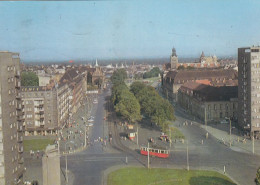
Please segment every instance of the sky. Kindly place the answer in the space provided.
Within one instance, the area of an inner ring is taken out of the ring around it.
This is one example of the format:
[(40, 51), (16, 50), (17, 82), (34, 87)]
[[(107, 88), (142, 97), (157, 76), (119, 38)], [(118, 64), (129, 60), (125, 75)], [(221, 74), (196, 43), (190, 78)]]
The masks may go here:
[(19, 52), (22, 61), (49, 61), (86, 60), (105, 59), (136, 58), (158, 58), (170, 56), (172, 47), (175, 47), (179, 57), (199, 57), (203, 50), (206, 55), (227, 56), (236, 56), (238, 47), (246, 47), (260, 44), (260, 24), (258, 20), (260, 16), (260, 0), (187, 0), (133, 1), (120, 0), (116, 1), (27, 1), (23, 2), (17, 1), (0, 1), (0, 51), (6, 51)]

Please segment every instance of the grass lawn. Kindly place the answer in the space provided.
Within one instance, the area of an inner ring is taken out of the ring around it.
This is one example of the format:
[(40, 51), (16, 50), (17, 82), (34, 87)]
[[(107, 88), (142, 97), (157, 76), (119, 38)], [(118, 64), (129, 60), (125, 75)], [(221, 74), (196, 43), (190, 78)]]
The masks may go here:
[(113, 172), (109, 174), (108, 179), (108, 185), (166, 185), (236, 185), (229, 178), (217, 172), (212, 171), (192, 170), (189, 171), (176, 169), (166, 169), (154, 168), (150, 169), (134, 167), (130, 167), (128, 168), (124, 168)]
[(31, 150), (35, 151), (40, 150), (40, 151), (45, 150), (47, 145), (50, 144), (54, 144), (54, 139), (32, 139), (30, 140), (25, 140), (23, 141), (24, 149), (25, 151), (29, 151)]

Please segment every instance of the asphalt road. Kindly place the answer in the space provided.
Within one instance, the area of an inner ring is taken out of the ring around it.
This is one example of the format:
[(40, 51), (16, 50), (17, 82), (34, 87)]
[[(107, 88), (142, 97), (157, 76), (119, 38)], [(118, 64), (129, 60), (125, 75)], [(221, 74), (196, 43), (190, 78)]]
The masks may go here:
[[(103, 176), (103, 171), (109, 167), (116, 165), (125, 165), (125, 154), (109, 149), (111, 147), (108, 143), (105, 149), (101, 142), (97, 141), (99, 138), (105, 138), (109, 134), (103, 132), (104, 128), (104, 123), (103, 125), (104, 120), (105, 110), (104, 111), (105, 105), (105, 97), (108, 95), (109, 91), (106, 91), (98, 96), (98, 104), (94, 104), (92, 110), (91, 115), (95, 117), (94, 121), (93, 126), (89, 132), (89, 141), (92, 143), (86, 150), (76, 154), (68, 156), (68, 168), (74, 175), (75, 179), (73, 185), (100, 185), (104, 183), (102, 182)], [(62, 167), (65, 167), (65, 162), (64, 157), (61, 161)], [(129, 162), (134, 161), (130, 156), (128, 159)]]
[[(258, 156), (237, 152), (230, 149), (226, 146), (218, 142), (215, 138), (210, 135), (208, 139), (205, 139), (206, 131), (198, 126), (194, 124), (192, 125), (179, 127), (180, 129), (188, 140), (189, 156), (189, 163), (190, 169), (207, 169), (216, 170), (223, 173), (224, 165), (226, 173), (234, 179), (238, 183), (242, 185), (253, 185), (256, 171), (260, 164), (260, 160)], [(85, 151), (69, 156), (68, 157), (68, 169), (74, 174), (75, 178), (74, 185), (99, 185), (103, 184), (102, 180), (103, 176), (103, 171), (108, 168), (115, 165), (125, 165), (125, 158), (126, 154), (121, 152), (112, 150), (109, 144), (104, 149), (101, 142), (93, 142), (100, 137), (102, 138), (108, 135), (102, 131), (104, 130), (103, 118), (105, 114), (104, 110), (105, 98), (109, 92), (105, 92), (98, 97), (98, 104), (94, 104), (91, 115), (95, 116), (94, 126), (90, 132), (89, 139), (94, 144), (88, 147)], [(180, 168), (187, 168), (187, 157), (186, 153), (187, 145), (186, 144), (173, 146), (170, 158), (166, 160), (164, 159), (152, 158), (151, 167), (168, 167), (168, 166)], [(175, 122), (176, 126), (183, 123), (188, 117), (181, 111), (176, 111), (177, 122)], [(138, 162), (133, 157), (129, 157), (128, 160), (129, 164)], [(62, 159), (62, 166), (65, 167), (65, 161)], [(140, 159), (145, 159), (145, 156), (139, 156)], [(203, 139), (203, 145), (201, 142)]]

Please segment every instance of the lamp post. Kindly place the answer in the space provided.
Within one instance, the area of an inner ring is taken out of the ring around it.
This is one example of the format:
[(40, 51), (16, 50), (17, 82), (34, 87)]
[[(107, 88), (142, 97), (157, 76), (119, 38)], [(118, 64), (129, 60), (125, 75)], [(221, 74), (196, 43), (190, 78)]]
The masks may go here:
[(225, 118), (229, 120), (229, 145), (231, 148), (231, 127), (232, 129), (231, 125), (231, 121), (230, 117), (226, 118), (228, 117)]
[[(66, 182), (68, 185), (68, 175), (67, 162), (67, 155), (68, 155), (67, 153), (65, 157), (66, 165)], [(65, 151), (66, 153), (66, 148), (67, 144), (72, 143), (74, 143), (74, 141), (70, 141), (66, 143), (65, 146)]]

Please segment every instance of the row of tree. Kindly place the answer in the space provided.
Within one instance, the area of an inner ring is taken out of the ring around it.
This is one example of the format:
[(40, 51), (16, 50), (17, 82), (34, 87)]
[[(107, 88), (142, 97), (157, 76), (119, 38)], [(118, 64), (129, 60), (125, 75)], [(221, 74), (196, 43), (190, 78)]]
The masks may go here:
[(173, 106), (168, 102), (170, 101), (166, 100), (159, 95), (156, 90), (152, 87), (142, 83), (143, 82), (135, 82), (131, 85), (130, 90), (135, 96), (139, 102), (141, 107), (141, 111), (143, 115), (144, 115), (150, 119), (152, 123), (154, 123), (162, 128), (163, 132), (167, 130), (170, 122), (168, 121), (172, 121), (175, 120)]
[(158, 77), (158, 76), (160, 73), (161, 72), (159, 68), (158, 67), (154, 67), (153, 69), (148, 72), (145, 72), (143, 75), (144, 80), (146, 78)]
[(133, 94), (134, 93), (131, 93), (129, 89), (124, 82), (124, 81), (127, 77), (126, 72), (124, 69), (120, 69), (116, 71), (115, 71), (111, 77), (111, 80), (113, 84), (112, 91), (111, 99), (113, 103), (116, 113), (124, 119), (132, 123), (141, 120), (140, 107), (140, 105), (138, 101)]
[(157, 125), (161, 127), (164, 132), (167, 130), (170, 123), (169, 121), (175, 120), (174, 114), (174, 110), (171, 104), (166, 100), (160, 96), (154, 88), (145, 84), (141, 82), (135, 82), (130, 86), (130, 90), (123, 81), (127, 78), (126, 73), (124, 69), (116, 70), (111, 77), (111, 80), (113, 84), (112, 91), (111, 99), (115, 108), (115, 111), (124, 119), (129, 121), (133, 123), (142, 119), (141, 114), (150, 119), (151, 123), (155, 123)]

